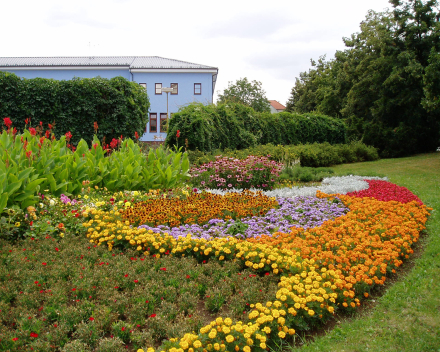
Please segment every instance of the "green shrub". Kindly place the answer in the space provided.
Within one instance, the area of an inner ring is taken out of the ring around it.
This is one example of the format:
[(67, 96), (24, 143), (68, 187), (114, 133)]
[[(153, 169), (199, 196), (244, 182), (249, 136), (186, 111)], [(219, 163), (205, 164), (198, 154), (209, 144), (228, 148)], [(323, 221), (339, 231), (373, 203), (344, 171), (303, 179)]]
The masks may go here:
[(193, 151), (188, 151), (188, 157), (192, 166), (199, 166), (205, 163), (215, 160), (215, 156), (219, 155), (236, 158), (242, 160), (251, 155), (258, 156), (269, 156), (268, 158), (275, 161), (283, 163), (286, 167), (294, 166), (300, 162), (301, 166), (316, 167), (326, 167), (343, 163), (366, 161), (371, 161), (379, 159), (378, 152), (374, 147), (368, 146), (358, 141), (347, 144), (342, 144), (332, 145), (328, 143), (319, 143), (299, 145), (271, 145), (273, 144), (260, 145), (245, 149), (239, 150), (233, 150), (228, 148), (222, 151), (218, 150), (205, 153), (199, 150)]
[[(289, 145), (295, 145), (315, 142), (320, 143), (327, 142), (331, 144), (346, 143), (346, 128), (343, 121), (323, 115), (313, 114), (307, 114), (303, 115), (283, 112), (276, 114), (255, 112), (252, 108), (238, 103), (228, 103), (214, 105), (204, 105), (200, 103), (192, 103), (182, 108), (174, 114), (169, 123), (169, 132), (165, 141), (167, 146), (184, 145), (190, 150), (198, 150), (206, 152), (212, 152), (217, 149), (223, 150), (227, 149), (238, 150), (255, 147), (260, 144)], [(179, 137), (176, 136), (179, 129)]]
[(330, 177), (334, 172), (331, 168), (322, 168), (302, 167), (298, 165), (293, 167), (286, 167), (280, 176), (280, 179), (284, 181), (289, 181), (312, 182), (310, 181), (318, 182), (322, 181), (326, 177)]
[(38, 127), (41, 120), (43, 126), (50, 124), (56, 126), (55, 133), (57, 139), (69, 131), (73, 134), (72, 142), (75, 146), (82, 138), (89, 142), (93, 139), (95, 121), (99, 127), (97, 135), (100, 140), (104, 138), (109, 141), (122, 135), (134, 137), (135, 132), (142, 133), (146, 125), (150, 103), (145, 90), (137, 84), (122, 77), (107, 79), (99, 77), (91, 78), (75, 78), (71, 80), (60, 81), (42, 78), (29, 79), (19, 78), (14, 73), (0, 72), (0, 117), (10, 117), (17, 129), (22, 131), (25, 127), (25, 119), (30, 118), (30, 122), (33, 127)]

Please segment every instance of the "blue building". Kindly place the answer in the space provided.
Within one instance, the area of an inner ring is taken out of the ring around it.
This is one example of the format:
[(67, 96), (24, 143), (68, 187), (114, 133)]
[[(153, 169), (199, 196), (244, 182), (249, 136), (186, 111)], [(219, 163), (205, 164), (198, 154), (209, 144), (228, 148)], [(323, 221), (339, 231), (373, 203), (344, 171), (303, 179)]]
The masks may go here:
[[(181, 107), (192, 102), (200, 102), (204, 104), (209, 104), (213, 102), (213, 96), (219, 68), (154, 56), (116, 56), (114, 57), (0, 57), (0, 71), (9, 71), (20, 77), (29, 79), (39, 77), (60, 80), (69, 80), (75, 77), (90, 78), (99, 76), (103, 78), (110, 78), (121, 76), (146, 88), (150, 102), (149, 120), (144, 133), (141, 137), (140, 141), (163, 141), (166, 136), (165, 127), (167, 116), (167, 110), (170, 115)], [(168, 93), (162, 92), (162, 88), (171, 88)]]

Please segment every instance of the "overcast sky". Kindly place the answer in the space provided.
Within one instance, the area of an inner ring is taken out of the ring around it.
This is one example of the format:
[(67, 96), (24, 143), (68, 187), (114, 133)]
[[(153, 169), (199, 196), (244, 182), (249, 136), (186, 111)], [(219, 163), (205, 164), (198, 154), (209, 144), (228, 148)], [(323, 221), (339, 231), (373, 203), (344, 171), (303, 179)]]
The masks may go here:
[(177, 0), (63, 0), (14, 0), (1, 2), (0, 32), (2, 36), (0, 48), (0, 56), (6, 57), (61, 56), (157, 56), (217, 67), (219, 72), (214, 98), (227, 87), (228, 83), (244, 77), (262, 82), (267, 98), (277, 100), (283, 104), (288, 100), (291, 90), (299, 73), (310, 69), (310, 58), (317, 59), (322, 55), (332, 58), (336, 50), (344, 50), (342, 38), (359, 31), (359, 24), (365, 17), (369, 9), (379, 12), (391, 7), (387, 0), (316, 0), (312, 1), (284, 0), (263, 1), (259, 0), (223, 0), (219, 1)]

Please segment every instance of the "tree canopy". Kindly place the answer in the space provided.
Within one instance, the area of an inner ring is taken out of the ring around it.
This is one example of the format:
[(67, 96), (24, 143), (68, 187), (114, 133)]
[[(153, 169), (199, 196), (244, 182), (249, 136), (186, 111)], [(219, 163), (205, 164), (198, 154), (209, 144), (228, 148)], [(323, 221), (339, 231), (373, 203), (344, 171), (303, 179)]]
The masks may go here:
[(287, 110), (301, 113), (314, 111), (345, 119), (349, 127), (349, 135), (354, 139), (362, 139), (364, 143), (378, 147), (385, 158), (435, 150), (440, 144), (440, 29), (438, 5), (436, 0), (423, 1), (419, 0), (400, 1), (390, 0), (393, 10), (378, 13), (370, 10), (365, 19), (360, 25), (360, 32), (343, 39), (346, 47), (345, 51), (338, 51), (333, 59), (326, 61), (324, 56), (316, 62), (312, 62), (312, 69), (302, 73), (296, 81), (287, 104)]
[(224, 103), (228, 102), (239, 103), (252, 107), (255, 111), (262, 112), (270, 112), (270, 103), (266, 97), (265, 92), (262, 88), (262, 83), (258, 81), (254, 80), (251, 83), (246, 77), (238, 79), (234, 85), (229, 81), (228, 87), (224, 90), (223, 94), (219, 94), (218, 101), (220, 103)]

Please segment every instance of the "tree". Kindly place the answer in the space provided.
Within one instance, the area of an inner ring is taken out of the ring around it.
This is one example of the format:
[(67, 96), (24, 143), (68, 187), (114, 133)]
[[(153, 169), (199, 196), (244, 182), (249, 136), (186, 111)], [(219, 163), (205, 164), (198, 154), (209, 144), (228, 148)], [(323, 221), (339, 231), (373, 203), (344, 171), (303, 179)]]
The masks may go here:
[(344, 40), (347, 49), (342, 52), (337, 52), (334, 59), (326, 62), (321, 58), (309, 72), (301, 74), (293, 89), (289, 107), (295, 111), (305, 112), (309, 109), (345, 119), (349, 129), (349, 136), (379, 148), (383, 157), (393, 157), (433, 150), (438, 146), (440, 133), (439, 104), (440, 82), (438, 71), (440, 64), (440, 27), (437, 1), (410, 0), (406, 1), (391, 0), (393, 10), (380, 13), (370, 11), (360, 26), (361, 31)]
[(239, 103), (252, 107), (255, 111), (262, 112), (270, 112), (270, 104), (268, 100), (265, 95), (266, 94), (262, 87), (262, 83), (255, 80), (250, 83), (246, 77), (237, 80), (235, 84), (229, 82), (228, 87), (224, 90), (223, 94), (219, 94), (218, 101), (220, 103), (224, 103), (228, 102)]

